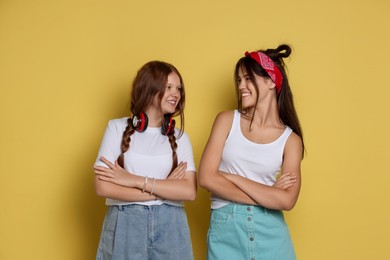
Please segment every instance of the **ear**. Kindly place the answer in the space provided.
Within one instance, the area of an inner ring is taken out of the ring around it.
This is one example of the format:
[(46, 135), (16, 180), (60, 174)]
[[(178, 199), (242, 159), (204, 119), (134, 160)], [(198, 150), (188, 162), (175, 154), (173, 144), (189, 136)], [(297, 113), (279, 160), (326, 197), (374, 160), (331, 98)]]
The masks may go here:
[(272, 80), (273, 79), (267, 78), (266, 77), (265, 82), (270, 90), (275, 89), (276, 85), (275, 84)]

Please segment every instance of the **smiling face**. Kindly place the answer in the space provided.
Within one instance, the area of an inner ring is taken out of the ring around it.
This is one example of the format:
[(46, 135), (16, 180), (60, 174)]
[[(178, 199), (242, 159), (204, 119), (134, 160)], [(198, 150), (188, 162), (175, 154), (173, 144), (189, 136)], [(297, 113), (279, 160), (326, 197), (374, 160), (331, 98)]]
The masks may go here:
[(260, 76), (255, 73), (249, 74), (245, 67), (241, 67), (238, 72), (236, 77), (237, 81), (237, 92), (239, 96), (239, 100), (241, 101), (241, 105), (242, 109), (251, 108), (249, 107), (254, 107), (263, 100), (270, 96), (273, 91), (274, 85), (271, 79)]
[(253, 85), (252, 81), (245, 68), (241, 68), (238, 74), (237, 79), (238, 95), (240, 95), (240, 97), (242, 108), (247, 108), (255, 105), (255, 104), (257, 100), (257, 92), (254, 85)]
[(161, 100), (161, 109), (164, 115), (165, 114), (171, 114), (175, 113), (176, 109), (177, 106), (181, 98), (182, 86), (180, 78), (175, 72), (173, 72), (168, 75), (167, 82), (164, 94)]

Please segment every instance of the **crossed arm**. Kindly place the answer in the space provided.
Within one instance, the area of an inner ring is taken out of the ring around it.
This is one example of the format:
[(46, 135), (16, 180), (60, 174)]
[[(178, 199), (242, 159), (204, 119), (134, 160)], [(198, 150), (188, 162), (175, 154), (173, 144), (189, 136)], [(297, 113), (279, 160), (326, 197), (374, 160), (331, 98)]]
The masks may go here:
[(125, 170), (116, 162), (113, 163), (102, 157), (101, 161), (105, 163), (108, 167), (94, 166), (95, 176), (95, 187), (96, 193), (100, 196), (113, 199), (125, 201), (146, 201), (155, 200), (159, 198), (164, 199), (182, 201), (191, 201), (195, 199), (196, 195), (196, 181), (195, 172), (189, 171), (186, 172), (187, 164), (182, 162), (177, 167), (168, 177), (167, 179), (156, 179), (148, 178), (148, 182), (146, 184), (146, 177), (138, 176), (134, 174), (130, 173)]
[(219, 166), (225, 141), (229, 133), (232, 124), (233, 116), (233, 111), (219, 113), (214, 123), (212, 131), (203, 153), (199, 168), (199, 182), (200, 186), (208, 190), (217, 196), (226, 200), (232, 201), (244, 204), (260, 205), (271, 209), (286, 210), (291, 210), (294, 206), (297, 200), (299, 193), (301, 180), (300, 173), (300, 166), (302, 150), (301, 140), (296, 134), (292, 133), (287, 141), (284, 152), (284, 158), (282, 168), (282, 174), (274, 186), (268, 186), (235, 174), (231, 174), (219, 171)]

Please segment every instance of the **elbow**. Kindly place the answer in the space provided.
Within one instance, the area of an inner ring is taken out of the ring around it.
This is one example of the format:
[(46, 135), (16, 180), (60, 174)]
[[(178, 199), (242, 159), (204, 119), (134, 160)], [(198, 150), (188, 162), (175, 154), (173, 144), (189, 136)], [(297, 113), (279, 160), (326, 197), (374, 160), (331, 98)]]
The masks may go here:
[(286, 211), (291, 211), (294, 207), (296, 203), (296, 200), (292, 201), (291, 199), (291, 201), (287, 201), (281, 206), (281, 210)]
[(215, 185), (213, 185), (213, 183), (209, 181), (200, 181), (199, 184), (200, 187), (207, 191), (211, 193), (216, 189)]
[(193, 201), (196, 199), (197, 193), (197, 187), (196, 182), (193, 182), (191, 181), (187, 183), (185, 187), (184, 185), (183, 187), (184, 188), (177, 192), (179, 193), (172, 194), (168, 197), (165, 198), (167, 199), (177, 200), (184, 201)]
[(199, 178), (198, 183), (198, 184), (201, 188), (205, 188), (206, 190), (206, 182), (204, 182), (202, 178)]
[(293, 206), (289, 205), (287, 205), (281, 209), (284, 211), (291, 211), (292, 210), (294, 206), (292, 205)]
[(298, 194), (290, 191), (288, 190), (281, 190), (283, 191), (278, 190), (278, 195), (275, 199), (276, 204), (275, 206), (276, 208), (275, 209), (286, 211), (291, 211), (295, 206), (298, 198)]
[(197, 193), (196, 191), (189, 193), (187, 199), (185, 200), (190, 201), (195, 201)]
[(199, 174), (198, 183), (200, 187), (209, 191), (209, 183), (206, 178), (205, 178), (203, 174), (199, 173), (201, 174)]
[(97, 196), (101, 197), (105, 197), (105, 193), (103, 188), (102, 190), (99, 186), (99, 188), (95, 186), (95, 192)]
[(106, 185), (104, 185), (103, 181), (102, 181), (97, 178), (95, 178), (95, 192), (97, 196), (102, 197), (107, 197), (107, 192)]
[(199, 181), (199, 187), (200, 187), (210, 192), (210, 187), (208, 183), (207, 182), (203, 182)]
[(196, 194), (196, 190), (192, 191), (182, 192), (180, 194), (170, 195), (172, 196), (163, 197), (166, 199), (180, 201), (186, 201), (190, 202), (195, 201), (197, 193)]
[(189, 189), (189, 191), (187, 195), (187, 199), (185, 200), (190, 201), (195, 201), (197, 194), (197, 186), (195, 182), (195, 186), (194, 184), (193, 188)]

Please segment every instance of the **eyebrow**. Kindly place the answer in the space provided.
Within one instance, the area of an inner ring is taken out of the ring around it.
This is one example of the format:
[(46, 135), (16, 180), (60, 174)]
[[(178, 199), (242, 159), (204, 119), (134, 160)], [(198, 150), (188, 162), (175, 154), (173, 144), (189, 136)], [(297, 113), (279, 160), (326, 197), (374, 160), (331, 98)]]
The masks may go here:
[[(166, 86), (174, 86), (174, 84), (169, 83), (168, 82)], [(177, 85), (177, 87), (182, 88), (182, 84), (178, 84), (180, 85)]]

